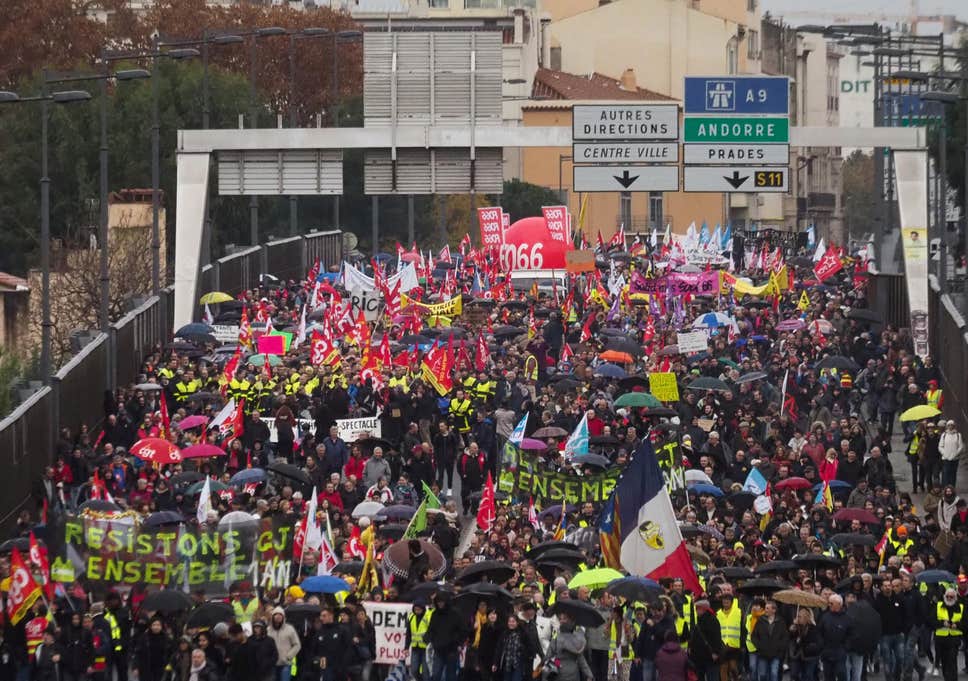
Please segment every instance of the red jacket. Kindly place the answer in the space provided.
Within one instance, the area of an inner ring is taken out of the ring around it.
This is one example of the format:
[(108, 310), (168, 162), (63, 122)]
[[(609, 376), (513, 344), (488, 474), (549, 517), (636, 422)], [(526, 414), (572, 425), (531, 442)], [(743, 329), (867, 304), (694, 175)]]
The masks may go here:
[(366, 460), (361, 457), (357, 459), (351, 456), (344, 467), (343, 474), (347, 479), (351, 475), (355, 476), (358, 481), (362, 479)]
[(331, 507), (337, 508), (342, 512), (344, 509), (342, 498), (340, 494), (337, 491), (329, 492), (324, 491), (317, 494), (317, 502), (328, 501)]

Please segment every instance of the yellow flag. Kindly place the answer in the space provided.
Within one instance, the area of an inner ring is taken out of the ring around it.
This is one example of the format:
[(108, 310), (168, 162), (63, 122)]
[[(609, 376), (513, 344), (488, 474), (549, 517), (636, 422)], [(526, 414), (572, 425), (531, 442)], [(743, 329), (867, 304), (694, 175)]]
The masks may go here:
[(797, 306), (799, 310), (804, 312), (808, 310), (810, 305), (810, 301), (806, 291), (803, 291), (800, 298)]

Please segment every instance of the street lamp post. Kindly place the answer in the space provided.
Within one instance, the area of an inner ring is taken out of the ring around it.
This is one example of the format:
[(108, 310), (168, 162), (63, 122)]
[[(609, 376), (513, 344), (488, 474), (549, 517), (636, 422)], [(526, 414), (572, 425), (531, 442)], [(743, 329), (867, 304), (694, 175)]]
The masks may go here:
[(88, 100), (92, 97), (87, 91), (77, 90), (49, 93), (49, 83), (46, 69), (43, 73), (41, 96), (22, 98), (16, 93), (7, 91), (0, 91), (0, 104), (41, 102), (41, 174), (40, 183), (41, 219), (40, 231), (41, 253), (41, 301), (42, 309), (40, 369), (44, 385), (49, 385), (52, 372), (51, 345), (52, 328), (50, 300), (50, 192), (48, 126), (49, 119), (48, 102), (62, 104)]

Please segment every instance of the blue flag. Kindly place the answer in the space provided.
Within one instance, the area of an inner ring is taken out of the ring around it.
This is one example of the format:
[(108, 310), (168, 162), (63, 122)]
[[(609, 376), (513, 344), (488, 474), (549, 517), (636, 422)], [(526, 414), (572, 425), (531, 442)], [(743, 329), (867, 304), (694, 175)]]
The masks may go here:
[(760, 495), (764, 493), (767, 486), (767, 482), (764, 476), (758, 469), (752, 468), (746, 479), (742, 489), (745, 491), (752, 492), (753, 494)]
[(576, 456), (581, 456), (589, 453), (589, 433), (587, 419), (587, 413), (585, 413), (577, 427), (567, 440), (563, 452), (566, 460), (570, 460)]
[(526, 413), (519, 422), (512, 432), (508, 439), (509, 442), (515, 445), (520, 445), (524, 438), (529, 415), (529, 413)]

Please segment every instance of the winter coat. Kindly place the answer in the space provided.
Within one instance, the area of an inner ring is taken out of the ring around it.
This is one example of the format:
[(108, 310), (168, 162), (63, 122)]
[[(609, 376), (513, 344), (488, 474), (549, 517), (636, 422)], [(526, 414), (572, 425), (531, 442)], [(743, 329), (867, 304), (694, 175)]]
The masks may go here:
[(456, 654), (459, 648), (467, 638), (466, 628), (463, 618), (450, 604), (434, 610), (427, 632), (425, 640), (433, 646), (435, 653), (445, 655)]
[(689, 655), (694, 663), (701, 671), (716, 663), (713, 659), (713, 654), (721, 656), (724, 650), (724, 646), (722, 641), (720, 624), (715, 614), (707, 610), (697, 617), (696, 626), (693, 628), (689, 643)]
[(382, 458), (371, 457), (366, 462), (363, 469), (363, 482), (366, 487), (370, 487), (376, 485), (381, 477), (391, 481), (391, 469), (389, 464), (386, 459)]
[(791, 642), (790, 653), (791, 659), (800, 660), (811, 660), (815, 659), (819, 656), (822, 645), (818, 629), (815, 624), (809, 624), (804, 627), (796, 624), (790, 638)]
[[(278, 656), (275, 666), (286, 666), (291, 664), (292, 660), (296, 658), (301, 648), (301, 641), (294, 627), (285, 621), (285, 611), (280, 607), (275, 607), (272, 612), (272, 617), (267, 630), (267, 636), (274, 641)], [(276, 628), (274, 620), (276, 615), (282, 615), (283, 619), (280, 627)]]
[(566, 628), (562, 626), (556, 639), (552, 643), (549, 658), (557, 661), (558, 681), (606, 681), (593, 679), (590, 670), (583, 654), (586, 647), (585, 637), (583, 633), (570, 626)]
[(64, 653), (62, 665), (65, 670), (77, 675), (86, 674), (89, 667), (93, 664), (94, 657), (93, 634), (82, 627), (69, 625), (62, 631), (60, 643)]
[(143, 634), (135, 648), (134, 655), (134, 668), (138, 670), (140, 681), (161, 681), (165, 672), (165, 668), (169, 658), (171, 649), (171, 639), (163, 632), (156, 634), (149, 631)]
[(752, 632), (752, 640), (756, 648), (757, 655), (773, 659), (781, 659), (786, 655), (789, 644), (789, 638), (787, 626), (780, 617), (775, 616), (771, 624), (766, 617), (760, 616), (757, 620)]
[(688, 656), (679, 643), (674, 641), (663, 643), (655, 657), (655, 668), (657, 681), (685, 681), (687, 677), (687, 669), (690, 664)]
[(851, 635), (852, 624), (850, 619), (844, 611), (837, 612), (827, 611), (821, 616), (818, 626), (822, 648), (820, 653), (823, 660), (830, 661), (838, 661), (846, 659), (848, 641)]

